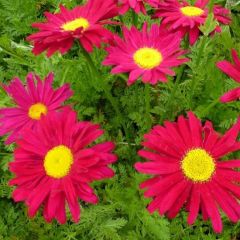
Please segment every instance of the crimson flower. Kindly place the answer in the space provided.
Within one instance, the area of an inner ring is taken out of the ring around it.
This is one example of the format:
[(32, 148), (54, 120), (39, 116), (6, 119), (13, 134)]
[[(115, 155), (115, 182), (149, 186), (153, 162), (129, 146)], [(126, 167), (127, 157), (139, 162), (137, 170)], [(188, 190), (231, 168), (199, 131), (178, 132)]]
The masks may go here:
[(47, 56), (49, 57), (57, 51), (58, 51), (62, 54), (66, 53), (72, 46), (76, 38), (86, 51), (90, 52), (93, 50), (93, 46), (100, 47), (102, 42), (108, 42), (112, 37), (112, 33), (103, 27), (104, 25), (112, 23), (108, 19), (118, 15), (118, 9), (115, 0), (107, 0), (103, 1), (95, 0), (89, 0), (84, 6), (78, 6), (71, 10), (66, 9), (64, 6), (60, 5), (61, 12), (54, 14), (48, 12), (44, 13), (47, 19), (46, 22), (38, 23), (34, 23), (32, 26), (39, 29), (39, 32), (30, 35), (27, 39), (34, 43), (33, 53), (37, 55), (47, 50)]
[(28, 213), (30, 217), (33, 217), (41, 206), (43, 206), (43, 214), (46, 221), (49, 222), (55, 218), (63, 225), (66, 221), (65, 203), (68, 204), (74, 222), (79, 221), (80, 213), (79, 199), (92, 204), (96, 204), (98, 199), (93, 190), (89, 185), (92, 181), (113, 177), (114, 171), (107, 166), (116, 161), (117, 157), (110, 152), (115, 148), (113, 142), (105, 142), (94, 145), (92, 143), (104, 133), (99, 128), (99, 126), (90, 122), (78, 122), (75, 112), (68, 108), (64, 108), (62, 111), (50, 113), (48, 116), (44, 116), (40, 121), (37, 129), (34, 131), (30, 129), (26, 129), (21, 140), (17, 142), (17, 148), (14, 152), (14, 161), (10, 163), (10, 171), (15, 174), (15, 178), (10, 181), (10, 184), (17, 186), (13, 193), (13, 197), (16, 202), (23, 201), (28, 207)]
[(147, 189), (143, 196), (153, 198), (153, 200), (149, 205), (147, 210), (151, 213), (158, 211), (161, 215), (165, 214), (170, 218), (174, 218), (179, 212), (184, 205), (189, 212), (187, 220), (189, 224), (194, 224), (200, 210), (204, 220), (210, 219), (212, 223), (214, 231), (218, 233), (222, 232), (222, 225), (220, 209), (227, 215), (230, 220), (236, 223), (240, 217), (240, 187), (238, 183), (240, 182), (240, 172), (234, 169), (240, 167), (240, 160), (222, 160), (223, 157), (228, 154), (240, 149), (240, 144), (236, 141), (240, 128), (240, 120), (229, 130), (222, 136), (214, 130), (211, 122), (207, 121), (204, 127), (201, 122), (193, 113), (188, 112), (188, 120), (181, 115), (176, 122), (165, 122), (164, 126), (155, 126), (149, 133), (145, 135), (143, 145), (146, 149), (138, 151), (140, 156), (149, 160), (143, 163), (136, 163), (135, 167), (139, 172), (152, 175), (154, 177), (142, 183), (139, 187)]

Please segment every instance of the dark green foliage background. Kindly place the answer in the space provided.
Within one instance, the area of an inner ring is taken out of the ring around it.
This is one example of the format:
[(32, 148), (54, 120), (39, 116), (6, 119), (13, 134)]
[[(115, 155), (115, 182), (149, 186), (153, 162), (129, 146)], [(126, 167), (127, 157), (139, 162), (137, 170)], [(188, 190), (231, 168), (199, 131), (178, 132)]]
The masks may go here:
[[(213, 234), (210, 222), (202, 222), (200, 215), (195, 225), (189, 227), (186, 223), (186, 214), (183, 210), (177, 218), (171, 221), (157, 214), (151, 215), (145, 210), (149, 200), (142, 198), (142, 191), (137, 190), (139, 183), (148, 177), (138, 174), (133, 168), (133, 164), (140, 160), (136, 153), (140, 146), (143, 135), (155, 124), (163, 123), (166, 119), (175, 120), (178, 115), (184, 114), (191, 109), (204, 121), (208, 119), (212, 121), (218, 131), (225, 132), (236, 120), (239, 114), (240, 103), (220, 104), (218, 99), (226, 90), (234, 88), (237, 84), (219, 71), (215, 66), (216, 61), (224, 59), (231, 60), (230, 48), (235, 48), (240, 54), (240, 2), (236, 0), (215, 0), (214, 3), (220, 3), (230, 8), (233, 14), (233, 21), (230, 27), (224, 27), (221, 35), (216, 35), (211, 38), (203, 36), (191, 50), (188, 56), (191, 60), (186, 66), (176, 69), (177, 74), (176, 78), (169, 78), (169, 84), (160, 84), (150, 88), (150, 106), (146, 94), (146, 90), (143, 84), (139, 82), (130, 87), (126, 87), (126, 75), (115, 76), (109, 75), (110, 68), (100, 66), (106, 54), (103, 50), (95, 50), (92, 56), (96, 65), (104, 76), (103, 80), (94, 78), (90, 68), (81, 54), (77, 45), (67, 54), (63, 56), (56, 54), (48, 60), (44, 55), (36, 57), (31, 54), (31, 47), (25, 40), (26, 36), (34, 31), (31, 27), (31, 22), (43, 20), (43, 11), (58, 11), (59, 2), (71, 8), (82, 2), (73, 0), (0, 0), (0, 78), (3, 83), (9, 82), (14, 76), (18, 76), (24, 81), (27, 73), (31, 71), (36, 73), (43, 77), (52, 70), (55, 74), (55, 87), (59, 86), (64, 83), (70, 83), (75, 93), (68, 103), (77, 111), (80, 120), (89, 120), (101, 124), (106, 133), (101, 140), (111, 140), (116, 142), (119, 161), (113, 167), (116, 172), (116, 176), (110, 180), (99, 182), (92, 184), (100, 198), (100, 202), (96, 207), (82, 203), (81, 221), (77, 224), (73, 224), (70, 220), (66, 225), (58, 225), (55, 221), (51, 224), (46, 224), (40, 213), (33, 219), (28, 219), (25, 205), (20, 203), (14, 203), (11, 198), (12, 189), (8, 185), (8, 181), (12, 177), (8, 170), (8, 164), (12, 159), (12, 153), (14, 146), (4, 146), (4, 137), (0, 142), (0, 239), (9, 240), (136, 240), (177, 240), (240, 239), (240, 224), (232, 225), (224, 215), (224, 232), (220, 235)], [(115, 114), (112, 106), (103, 94), (103, 86), (110, 89), (117, 103), (122, 116)], [(14, 102), (0, 89), (0, 107), (12, 106)], [(139, 18), (139, 28), (144, 21), (153, 22), (150, 18), (142, 15)], [(123, 17), (125, 24), (131, 26), (131, 14), (129, 13)], [(126, 124), (128, 134), (126, 135), (122, 128), (122, 121)], [(203, 32), (207, 33), (213, 23), (204, 27)], [(121, 29), (117, 26), (110, 29), (121, 33)], [(236, 152), (235, 158), (240, 157)]]

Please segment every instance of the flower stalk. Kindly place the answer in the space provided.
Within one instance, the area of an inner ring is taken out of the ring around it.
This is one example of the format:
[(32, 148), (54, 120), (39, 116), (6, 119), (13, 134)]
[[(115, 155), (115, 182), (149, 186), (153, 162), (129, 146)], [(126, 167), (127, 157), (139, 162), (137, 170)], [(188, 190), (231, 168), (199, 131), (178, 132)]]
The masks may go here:
[(111, 93), (111, 90), (106, 82), (103, 78), (102, 75), (96, 67), (89, 53), (80, 45), (80, 52), (82, 53), (86, 60), (93, 74), (93, 77), (95, 81), (100, 81), (101, 84), (98, 84), (102, 86), (101, 89), (98, 89), (96, 85), (94, 83), (93, 86), (97, 91), (102, 90), (104, 91), (104, 94), (106, 98), (111, 104), (114, 110), (121, 122), (127, 141), (131, 140), (130, 139), (130, 135), (128, 133), (127, 127), (125, 123), (124, 119), (119, 108), (118, 103)]

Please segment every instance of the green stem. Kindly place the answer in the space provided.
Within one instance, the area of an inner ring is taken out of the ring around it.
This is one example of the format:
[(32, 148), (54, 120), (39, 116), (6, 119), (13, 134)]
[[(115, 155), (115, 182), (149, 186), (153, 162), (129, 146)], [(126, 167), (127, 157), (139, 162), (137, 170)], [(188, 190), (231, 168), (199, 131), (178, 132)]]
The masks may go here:
[(201, 116), (199, 117), (203, 118), (208, 114), (210, 110), (218, 104), (220, 100), (218, 99), (220, 98), (218, 98), (214, 100), (201, 112)]
[(97, 77), (98, 75), (99, 77), (98, 71), (91, 57), (87, 51), (80, 45), (82, 44), (79, 44), (80, 50), (79, 55), (81, 55), (81, 53), (82, 53), (86, 60), (90, 69), (92, 76), (92, 78), (90, 79), (92, 83), (93, 88), (98, 92), (99, 90), (97, 86), (93, 81), (94, 78), (94, 81)]
[(30, 62), (25, 61), (25, 59), (21, 57), (16, 54), (9, 51), (5, 48), (2, 46), (0, 46), (0, 52), (2, 51), (7, 54), (13, 57), (14, 58), (19, 59), (17, 60), (22, 61), (18, 63), (25, 66), (31, 66), (32, 68), (32, 64), (28, 63)]
[(138, 23), (138, 16), (132, 8), (132, 22), (135, 27), (137, 27)]
[(147, 128), (150, 129), (151, 127), (151, 123), (152, 125), (151, 120), (150, 109), (150, 105), (151, 97), (150, 92), (151, 88), (150, 90), (150, 86), (149, 84), (145, 84), (145, 90), (144, 88), (145, 92), (144, 90), (145, 94), (144, 92), (145, 98), (145, 106), (146, 112)]
[(210, 0), (209, 5), (209, 13), (212, 13), (213, 11), (214, 4), (214, 0)]
[(67, 75), (70, 69), (70, 66), (68, 66), (65, 70), (61, 81), (60, 86), (62, 86), (65, 82)]
[(0, 152), (0, 155), (10, 155), (14, 153), (4, 152)]
[[(125, 133), (126, 138), (129, 142), (130, 136), (128, 133), (128, 131), (123, 117), (120, 110), (117, 102), (115, 98), (112, 96), (110, 87), (108, 85), (104, 79), (103, 79), (102, 75), (98, 70), (95, 65), (91, 57), (87, 51), (80, 45), (81, 51), (83, 54), (90, 67), (94, 77), (96, 81), (101, 81), (100, 85), (102, 86), (101, 90), (103, 90), (106, 98), (111, 104), (114, 110), (121, 121), (121, 123)], [(96, 85), (94, 84), (93, 84), (95, 89), (98, 90)]]
[(119, 15), (120, 22), (123, 23), (124, 23), (123, 16), (121, 15)]
[(128, 76), (124, 74), (118, 74), (117, 73), (116, 78), (120, 78), (126, 82), (128, 80)]
[(115, 144), (119, 145), (123, 145), (136, 146), (141, 146), (139, 143), (139, 145), (135, 143), (122, 142), (118, 142)]
[(87, 51), (80, 45), (79, 44), (81, 52), (82, 53), (89, 64), (90, 67), (94, 74), (98, 74), (98, 72), (97, 68), (96, 68), (94, 63), (91, 57)]
[[(180, 69), (173, 87), (171, 93), (169, 100), (166, 105), (165, 109), (166, 109), (167, 112), (169, 108), (170, 108), (175, 97), (176, 92), (180, 83), (180, 81), (184, 72), (184, 70), (186, 66), (187, 65), (182, 65)], [(165, 118), (164, 114), (163, 114), (160, 119), (161, 124)], [(174, 114), (172, 110), (171, 116), (171, 118)]]
[[(203, 55), (207, 39), (206, 35), (205, 37), (204, 35), (203, 37), (200, 48), (199, 49), (198, 55), (196, 61), (196, 68), (198, 68), (201, 60), (202, 55)], [(190, 109), (194, 108), (193, 107), (193, 99), (195, 91), (198, 81), (196, 81), (197, 78), (198, 80), (198, 76), (194, 82), (194, 78), (192, 79), (191, 90), (189, 96), (188, 102), (189, 102)]]

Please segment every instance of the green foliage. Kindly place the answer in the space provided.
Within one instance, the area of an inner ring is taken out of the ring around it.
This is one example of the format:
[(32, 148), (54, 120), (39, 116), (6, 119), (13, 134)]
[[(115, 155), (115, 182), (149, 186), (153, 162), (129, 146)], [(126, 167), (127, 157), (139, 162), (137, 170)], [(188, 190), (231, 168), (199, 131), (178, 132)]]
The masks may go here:
[[(197, 223), (192, 226), (186, 225), (186, 213), (182, 212), (173, 220), (169, 220), (156, 214), (150, 215), (145, 209), (149, 201), (143, 197), (143, 192), (138, 189), (138, 184), (148, 177), (136, 173), (133, 167), (134, 163), (140, 160), (136, 153), (140, 146), (143, 136), (153, 125), (162, 123), (166, 120), (175, 120), (179, 114), (185, 114), (190, 110), (194, 111), (203, 121), (207, 119), (211, 120), (219, 132), (224, 132), (236, 121), (240, 110), (240, 103), (220, 104), (219, 97), (228, 90), (238, 85), (215, 67), (216, 62), (223, 59), (231, 60), (230, 48), (235, 48), (240, 54), (240, 2), (231, 0), (217, 0), (213, 3), (227, 4), (233, 13), (231, 27), (224, 27), (222, 33), (209, 37), (216, 24), (211, 15), (206, 23), (201, 29), (203, 35), (187, 54), (190, 61), (182, 67), (176, 69), (176, 77), (170, 78), (167, 84), (160, 83), (148, 89), (140, 82), (130, 87), (126, 87), (127, 76), (123, 74), (114, 76), (109, 74), (110, 68), (100, 65), (106, 54), (104, 50), (95, 50), (92, 55), (94, 63), (103, 74), (102, 78), (95, 78), (91, 69), (84, 59), (82, 52), (78, 53), (79, 49), (77, 43), (70, 52), (63, 56), (56, 54), (49, 59), (43, 55), (36, 57), (32, 55), (29, 43), (25, 40), (28, 35), (34, 31), (31, 27), (31, 23), (42, 20), (44, 11), (58, 11), (60, 2), (70, 8), (84, 1), (78, 0), (0, 0), (0, 78), (2, 83), (7, 83), (15, 76), (20, 77), (23, 81), (28, 72), (32, 71), (44, 77), (52, 70), (55, 74), (55, 87), (59, 86), (65, 83), (70, 83), (75, 95), (68, 102), (77, 112), (80, 120), (89, 120), (99, 123), (105, 131), (104, 139), (113, 140), (117, 144), (116, 153), (119, 157), (119, 162), (113, 166), (117, 174), (113, 179), (93, 184), (101, 202), (94, 206), (82, 203), (81, 221), (76, 225), (69, 220), (66, 225), (60, 225), (55, 222), (51, 224), (46, 224), (40, 212), (34, 219), (29, 219), (25, 205), (20, 203), (14, 203), (11, 199), (12, 188), (8, 187), (8, 182), (12, 177), (8, 170), (8, 164), (12, 159), (13, 146), (4, 146), (4, 137), (0, 141), (0, 175), (0, 239), (9, 240), (122, 240), (198, 240), (219, 239), (223, 240), (240, 239), (240, 224), (233, 225), (224, 217), (224, 232), (220, 235), (213, 234), (210, 222), (203, 222), (199, 216)], [(0, 107), (13, 105), (13, 101), (0, 89)], [(143, 21), (156, 22), (148, 16), (139, 15), (137, 27), (141, 28)], [(122, 18), (128, 27), (132, 25), (132, 16), (130, 12)], [(106, 88), (112, 95), (114, 99), (109, 99), (105, 92)], [(110, 28), (121, 33), (121, 29), (118, 25)], [(118, 113), (114, 112), (113, 104), (118, 109)]]

